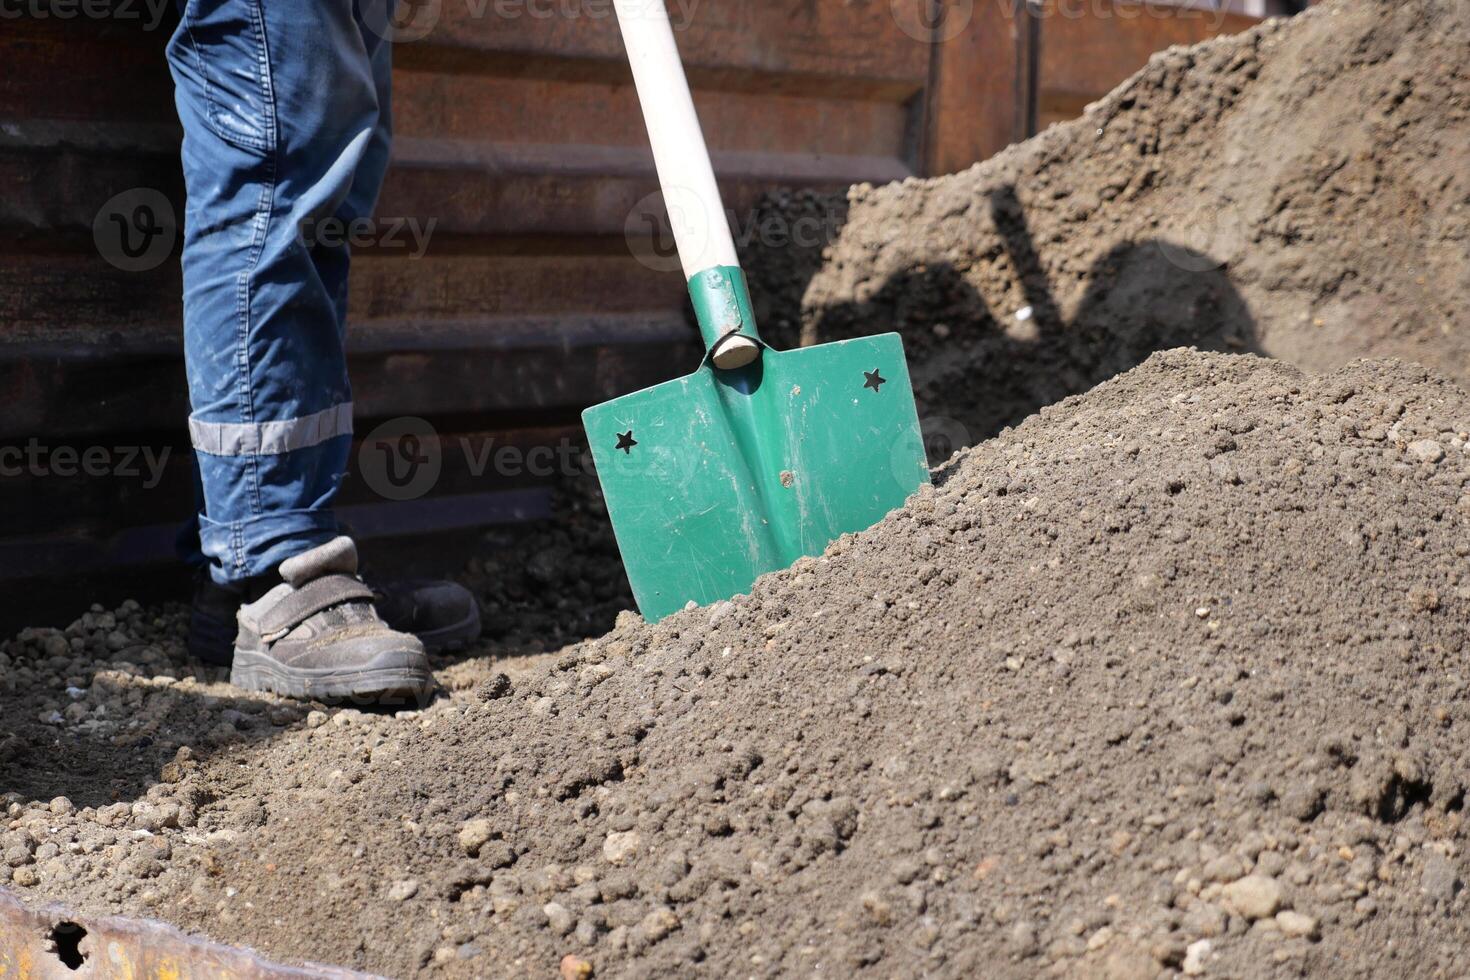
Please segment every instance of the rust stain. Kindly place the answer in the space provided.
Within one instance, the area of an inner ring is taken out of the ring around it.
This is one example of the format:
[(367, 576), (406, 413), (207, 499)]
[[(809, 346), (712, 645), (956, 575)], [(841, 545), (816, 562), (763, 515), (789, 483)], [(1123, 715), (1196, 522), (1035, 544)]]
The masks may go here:
[(0, 978), (23, 980), (61, 980), (79, 975), (61, 961), (51, 936), (59, 923), (73, 923), (86, 931), (76, 948), (84, 958), (83, 975), (104, 980), (187, 980), (204, 977), (222, 980), (373, 980), (370, 975), (325, 965), (286, 966), (265, 960), (252, 951), (199, 939), (159, 921), (111, 916), (81, 916), (56, 904), (31, 909), (0, 887)]

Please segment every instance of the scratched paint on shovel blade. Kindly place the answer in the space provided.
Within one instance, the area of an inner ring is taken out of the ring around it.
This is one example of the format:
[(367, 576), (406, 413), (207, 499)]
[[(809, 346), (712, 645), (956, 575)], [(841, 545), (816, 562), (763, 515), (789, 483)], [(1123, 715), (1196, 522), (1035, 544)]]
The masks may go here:
[(818, 554), (836, 537), (872, 526), (929, 479), (923, 444), (901, 341), (895, 333), (781, 352), (767, 349), (753, 365), (721, 373), (706, 364), (692, 374), (588, 409), (583, 417), (622, 557), (641, 613), (652, 621), (692, 602), (701, 605), (748, 591), (758, 576), (788, 566), (800, 556)]

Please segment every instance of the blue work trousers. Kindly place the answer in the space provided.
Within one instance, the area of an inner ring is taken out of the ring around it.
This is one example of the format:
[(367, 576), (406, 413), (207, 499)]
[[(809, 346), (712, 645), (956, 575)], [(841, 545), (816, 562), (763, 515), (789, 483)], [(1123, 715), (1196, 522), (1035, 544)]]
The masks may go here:
[(183, 131), (182, 160), (187, 198), (182, 259), (185, 354), (191, 405), (189, 428), (202, 489), (195, 558), (207, 562), (214, 580), (225, 583), (264, 574), (284, 560), (338, 534), (332, 508), (346, 469), (352, 436), (352, 399), (344, 350), (350, 252), (339, 231), (372, 214), (389, 159), (391, 46), (386, 38), (390, 0), (186, 0), (167, 51)]

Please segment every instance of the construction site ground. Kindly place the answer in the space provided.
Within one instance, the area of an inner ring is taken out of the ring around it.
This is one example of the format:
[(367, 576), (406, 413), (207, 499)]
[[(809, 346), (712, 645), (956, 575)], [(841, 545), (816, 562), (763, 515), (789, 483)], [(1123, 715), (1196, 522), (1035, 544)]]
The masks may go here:
[(286, 961), (314, 960), (387, 975), (761, 976), (1462, 977), (1470, 974), (1470, 837), (1464, 808), (1470, 783), (1470, 213), (1470, 8), (1461, 0), (1337, 0), (1244, 34), (1167, 52), (1084, 114), (963, 173), (835, 195), (772, 194), (766, 212), (780, 220), (839, 215), (835, 240), (806, 250), (751, 247), (747, 254), (768, 339), (781, 346), (900, 329), (935, 461), (934, 482), (877, 526), (758, 582), (751, 594), (647, 624), (635, 614), (593, 476), (560, 487), (553, 521), (489, 532), (459, 578), (481, 597), (486, 635), (471, 651), (436, 659), (437, 697), (393, 710), (306, 704), (241, 691), (186, 658), (183, 606), (94, 608), (66, 629), (28, 629), (0, 644), (0, 886), (26, 901), (152, 918)]

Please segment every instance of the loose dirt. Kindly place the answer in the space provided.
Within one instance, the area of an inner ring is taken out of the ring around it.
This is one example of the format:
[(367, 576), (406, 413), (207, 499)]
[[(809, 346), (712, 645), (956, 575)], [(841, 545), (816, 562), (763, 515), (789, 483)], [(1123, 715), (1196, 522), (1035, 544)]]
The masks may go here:
[[(1464, 34), (1465, 6), (1419, 0), (1405, 4), (1330, 4), (1288, 25), (1165, 55), (1082, 119), (950, 180), (854, 191), (848, 223), (820, 270), (764, 294), (801, 287), (803, 318), (771, 329), (824, 340), (898, 323), (905, 331), (928, 412), (989, 440), (954, 456), (907, 507), (733, 600), (647, 626), (632, 613), (592, 488), (573, 487), (553, 528), (498, 533), (463, 576), (483, 597), (488, 635), (478, 657), (435, 665), (446, 693), (429, 705), (375, 713), (247, 695), (186, 663), (180, 609), (96, 608), (66, 630), (29, 630), (0, 645), (0, 888), (89, 910), (156, 916), (222, 941), (394, 975), (554, 975), (647, 975), (1226, 976), (1461, 977), (1470, 972), (1466, 791), (1470, 786), (1470, 396), (1452, 381), (1400, 360), (1363, 361), (1315, 375), (1262, 357), (1154, 348), (1187, 342), (1288, 355), (1317, 370), (1359, 347), (1413, 354), (1464, 377), (1464, 251), (1464, 220), (1465, 71), (1448, 46)], [(1170, 238), (1196, 226), (1176, 211), (1225, 201), (1245, 216), (1240, 246)], [(1320, 174), (1300, 164), (1342, 150)]]
[(1271, 21), (1243, 35), (1158, 53), (1148, 66), (1073, 122), (1058, 126), (959, 175), (876, 187), (860, 185), (844, 195), (782, 194), (772, 198), (760, 220), (780, 229), (840, 228), (832, 240), (794, 248), (783, 238), (747, 249), (763, 329), (780, 347), (898, 329), (905, 337), (921, 408), (935, 439), (969, 445), (1047, 405), (1138, 364), (1154, 351), (1179, 346), (1266, 353), (1310, 370), (1326, 370), (1362, 356), (1395, 356), (1417, 361), (1463, 383), (1470, 379), (1470, 338), (1463, 315), (1470, 302), (1470, 65), (1465, 56), (1470, 7), (1461, 0), (1333, 2), (1289, 21)]
[(1282, 363), (1176, 350), (1044, 412), (943, 467), (937, 486), (879, 525), (758, 584), (752, 595), (646, 626), (635, 618), (504, 679), (460, 665), (455, 695), (397, 717), (296, 706), (182, 678), (178, 617), (96, 612), (64, 633), (33, 631), (6, 645), (9, 703), (54, 699), (63, 718), (25, 716), (6, 748), (14, 795), (3, 846), (12, 888), (99, 909), (157, 915), (225, 941), (392, 974), (549, 973), (570, 953), (607, 975), (838, 973), (1135, 977), (1200, 968), (1213, 975), (1458, 976), (1470, 969), (1465, 804), (1470, 558), (1470, 395), (1412, 365), (1375, 361), (1313, 379)]

